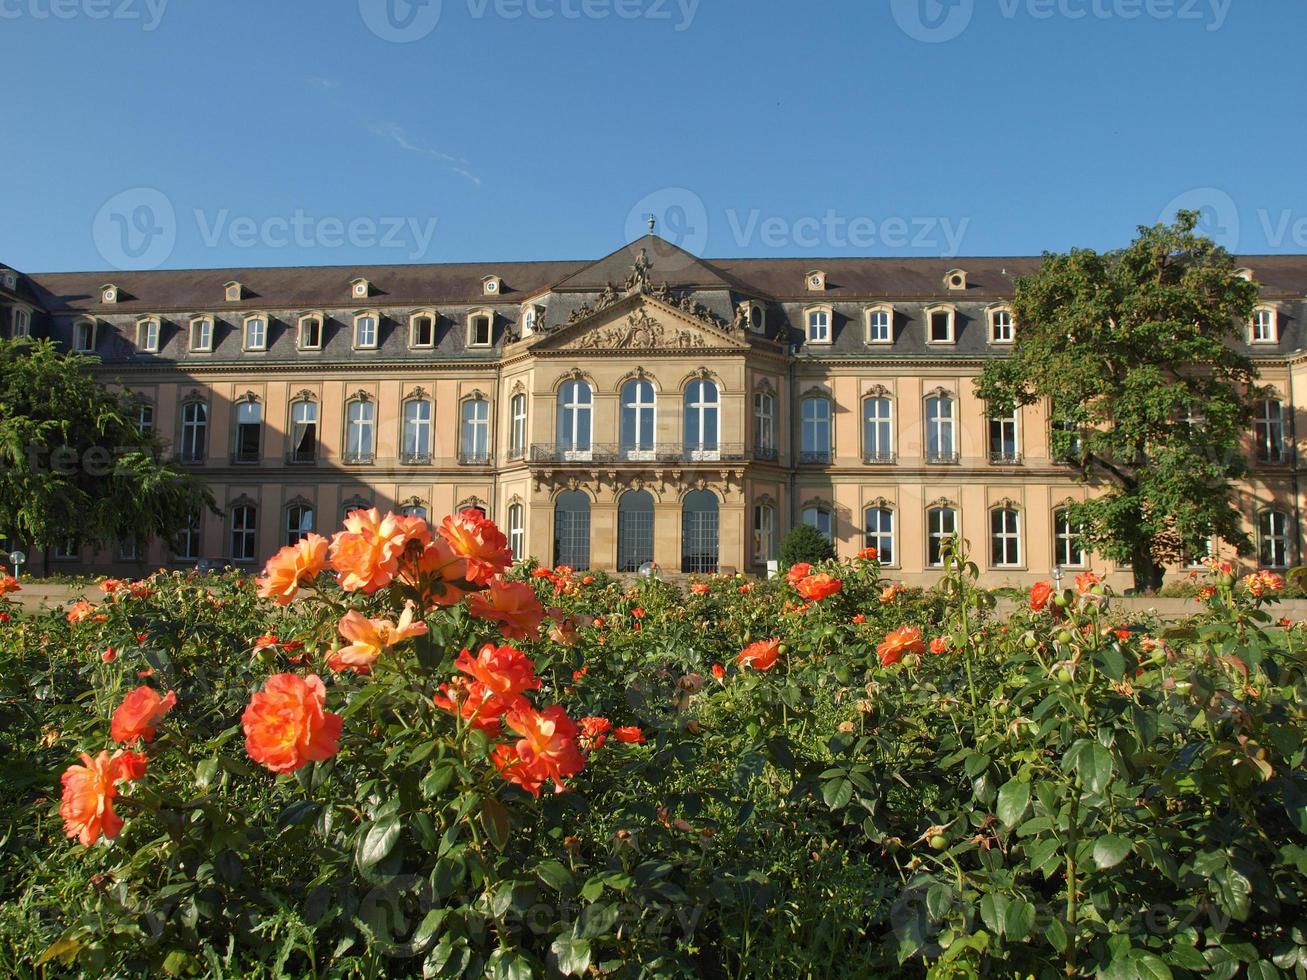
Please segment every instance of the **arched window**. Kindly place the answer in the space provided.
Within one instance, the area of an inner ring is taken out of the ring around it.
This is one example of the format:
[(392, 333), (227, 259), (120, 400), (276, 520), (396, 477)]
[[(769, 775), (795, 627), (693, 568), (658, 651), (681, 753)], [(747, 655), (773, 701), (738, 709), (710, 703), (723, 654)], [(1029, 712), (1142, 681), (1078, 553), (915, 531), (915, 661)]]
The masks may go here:
[(1279, 339), (1278, 334), (1278, 318), (1277, 311), (1271, 307), (1260, 307), (1255, 310), (1252, 327), (1251, 339), (1253, 343), (1277, 343)]
[(360, 349), (374, 349), (378, 346), (379, 332), (379, 318), (377, 314), (370, 312), (357, 314), (354, 323), (354, 347)]
[(871, 507), (864, 512), (865, 546), (875, 548), (879, 560), (883, 565), (890, 566), (896, 564), (896, 552), (894, 540), (894, 512), (885, 507)]
[(554, 565), (565, 565), (581, 571), (590, 567), (590, 499), (583, 491), (562, 491), (555, 500)]
[(886, 306), (870, 308), (866, 312), (866, 342), (870, 344), (887, 344), (893, 342), (893, 308)]
[(182, 413), (180, 457), (182, 462), (191, 463), (204, 462), (207, 438), (207, 407), (203, 402), (191, 401), (183, 404)]
[(563, 459), (588, 459), (592, 452), (593, 390), (587, 382), (574, 380), (563, 384), (559, 390), (558, 399), (558, 450)]
[(1055, 552), (1054, 561), (1057, 566), (1075, 568), (1084, 566), (1084, 551), (1079, 531), (1071, 522), (1068, 510), (1058, 508), (1053, 515)]
[(310, 506), (303, 504), (293, 504), (286, 508), (286, 544), (292, 546), (296, 545), (308, 534), (314, 530), (314, 509)]
[(1290, 562), (1290, 518), (1287, 513), (1276, 511), (1263, 511), (1259, 517), (1259, 560), (1261, 565), (1268, 568), (1287, 568)]
[(1012, 311), (1005, 307), (999, 307), (989, 311), (990, 327), (990, 339), (993, 344), (1011, 344), (1014, 340), (1014, 321)]
[(637, 572), (643, 564), (654, 560), (654, 499), (647, 490), (629, 490), (620, 497), (618, 511), (618, 572)]
[(323, 329), (323, 317), (316, 313), (302, 315), (298, 320), (297, 345), (300, 350), (316, 350), (321, 349)]
[(193, 352), (211, 352), (213, 340), (213, 318), (206, 316), (192, 318), (190, 325), (189, 349)]
[(719, 564), (719, 508), (717, 496), (708, 490), (695, 490), (685, 495), (682, 510), (682, 572), (692, 574), (716, 574)]
[(346, 438), (344, 462), (354, 464), (364, 464), (373, 462), (375, 443), (375, 404), (371, 401), (358, 398), (348, 402), (346, 408)]
[(256, 556), (257, 511), (253, 504), (242, 504), (233, 508), (231, 514), (231, 559), (237, 562), (253, 562)]
[(156, 318), (150, 317), (139, 321), (137, 327), (137, 345), (144, 352), (157, 353), (160, 346), (160, 321)]
[(832, 458), (831, 429), (832, 404), (829, 398), (821, 396), (803, 398), (801, 406), (801, 463), (828, 464)]
[(807, 325), (807, 339), (809, 343), (827, 344), (831, 342), (831, 324), (832, 314), (830, 308), (815, 308), (808, 311), (806, 319)]
[(834, 542), (834, 525), (833, 514), (829, 508), (819, 505), (811, 505), (803, 508), (801, 515), (801, 522), (813, 527), (823, 534), (830, 541)]
[(460, 450), (459, 454), (460, 464), (483, 465), (489, 463), (489, 403), (483, 398), (475, 397), (463, 401), (461, 414)]
[(720, 456), (719, 447), (720, 404), (718, 387), (712, 380), (701, 379), (692, 382), (685, 388), (684, 403), (684, 450), (690, 459), (716, 459)]
[(863, 458), (866, 463), (894, 463), (892, 404), (890, 398), (877, 396), (863, 399)]
[(410, 318), (410, 332), (409, 343), (411, 348), (430, 348), (434, 346), (435, 336), (435, 317), (432, 313), (422, 312), (413, 314)]
[(535, 332), (538, 320), (538, 312), (534, 306), (529, 306), (524, 311), (522, 315), (522, 336), (532, 336)]
[(519, 503), (513, 503), (508, 506), (508, 540), (514, 561), (522, 561), (525, 556), (525, 531), (524, 520), (525, 510), (523, 505)]
[(753, 521), (754, 538), (753, 543), (753, 554), (756, 562), (763, 563), (776, 558), (776, 507), (770, 503), (760, 503), (754, 506)]
[(245, 318), (243, 329), (243, 349), (247, 351), (259, 351), (266, 350), (267, 340), (267, 318), (261, 314), (254, 314)]
[(1266, 399), (1258, 401), (1255, 425), (1256, 457), (1260, 462), (1279, 463), (1287, 461), (1285, 433), (1285, 414), (1282, 402), (1276, 399)]
[(29, 336), (31, 331), (31, 311), (23, 308), (15, 307), (12, 314), (12, 324), (11, 337), (15, 338)]
[(754, 455), (761, 459), (775, 459), (777, 453), (775, 397), (770, 391), (761, 391), (754, 394), (754, 412), (755, 430)]
[(428, 508), (419, 503), (413, 502), (400, 507), (399, 512), (402, 516), (409, 517), (417, 517), (423, 520), (429, 520), (429, 512)]
[(991, 511), (991, 566), (996, 567), (1012, 567), (1021, 565), (1020, 521), (1018, 511), (1012, 508), (998, 508)]
[(523, 393), (516, 393), (510, 401), (510, 414), (511, 420), (509, 454), (510, 461), (525, 458), (527, 445), (527, 396)]
[(289, 463), (311, 463), (316, 459), (317, 439), (318, 407), (316, 403), (308, 400), (299, 400), (291, 404), (290, 446)]
[(646, 380), (631, 380), (624, 385), (621, 392), (620, 447), (623, 458), (630, 460), (653, 460), (655, 451), (656, 395), (652, 383)]
[(258, 463), (260, 456), (262, 421), (262, 407), (257, 401), (244, 401), (237, 404), (236, 417), (236, 426), (233, 461), (237, 463)]
[(931, 463), (952, 463), (958, 459), (955, 435), (954, 400), (946, 393), (929, 397), (926, 402), (926, 462)]
[(944, 544), (956, 536), (958, 530), (957, 523), (957, 511), (950, 507), (935, 507), (928, 510), (928, 545), (927, 564), (932, 567), (942, 567), (944, 563)]
[(94, 351), (96, 340), (96, 324), (94, 320), (88, 319), (81, 319), (75, 322), (73, 329), (72, 347), (75, 352), (89, 353)]
[(431, 462), (432, 407), (429, 401), (419, 398), (413, 398), (404, 402), (403, 411), (402, 454), (401, 462), (410, 464), (422, 464)]

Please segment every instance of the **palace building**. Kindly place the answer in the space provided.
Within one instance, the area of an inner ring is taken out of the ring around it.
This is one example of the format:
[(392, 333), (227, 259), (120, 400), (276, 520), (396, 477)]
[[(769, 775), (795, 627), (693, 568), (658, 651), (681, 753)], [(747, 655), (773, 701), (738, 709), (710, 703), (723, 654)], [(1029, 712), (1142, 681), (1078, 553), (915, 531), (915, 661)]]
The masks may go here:
[[(596, 261), (31, 274), (0, 266), (0, 328), (8, 335), (44, 335), (99, 358), (102, 380), (136, 393), (142, 426), (155, 430), (180, 464), (205, 476), (222, 514), (203, 513), (179, 540), (96, 552), (69, 540), (51, 555), (54, 569), (127, 575), (207, 561), (257, 567), (274, 551), (312, 529), (329, 534), (352, 508), (373, 506), (441, 517), (460, 508), (479, 507), (504, 528), (517, 555), (552, 564), (630, 572), (651, 561), (667, 572), (763, 574), (791, 525), (808, 522), (834, 539), (842, 556), (875, 545), (892, 577), (917, 585), (934, 581), (941, 540), (960, 533), (990, 585), (1025, 585), (1060, 569), (1092, 568), (1128, 586), (1128, 573), (1082, 550), (1062, 508), (1090, 492), (1050, 450), (1048, 411), (1035, 405), (996, 419), (976, 396), (973, 383), (987, 359), (1004, 356), (1018, 329), (1009, 306), (1015, 278), (1036, 271), (1040, 259), (699, 259), (652, 234)], [(1247, 438), (1252, 474), (1239, 495), (1258, 553), (1243, 564), (1282, 568), (1299, 562), (1301, 536), (1295, 392), (1303, 390), (1307, 256), (1243, 258), (1263, 297), (1243, 344), (1270, 391)]]

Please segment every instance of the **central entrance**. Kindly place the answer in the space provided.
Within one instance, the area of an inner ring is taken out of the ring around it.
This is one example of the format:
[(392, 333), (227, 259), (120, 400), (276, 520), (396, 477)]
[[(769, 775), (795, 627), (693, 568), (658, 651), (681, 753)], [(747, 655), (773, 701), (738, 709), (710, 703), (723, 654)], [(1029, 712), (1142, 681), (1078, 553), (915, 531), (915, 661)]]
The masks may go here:
[(654, 557), (654, 499), (647, 490), (629, 490), (620, 497), (618, 512), (618, 550), (617, 571), (622, 572), (636, 572), (645, 562), (652, 562)]

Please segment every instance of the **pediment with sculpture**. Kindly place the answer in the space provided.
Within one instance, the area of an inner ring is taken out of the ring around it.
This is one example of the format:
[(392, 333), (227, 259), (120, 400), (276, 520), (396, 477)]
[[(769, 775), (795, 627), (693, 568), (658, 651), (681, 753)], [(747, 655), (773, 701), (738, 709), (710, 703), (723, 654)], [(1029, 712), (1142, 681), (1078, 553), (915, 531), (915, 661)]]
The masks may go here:
[(747, 349), (750, 345), (747, 338), (696, 304), (697, 309), (680, 305), (652, 294), (632, 294), (585, 315), (539, 339), (532, 347), (534, 351), (643, 351), (652, 352), (714, 349), (729, 350)]

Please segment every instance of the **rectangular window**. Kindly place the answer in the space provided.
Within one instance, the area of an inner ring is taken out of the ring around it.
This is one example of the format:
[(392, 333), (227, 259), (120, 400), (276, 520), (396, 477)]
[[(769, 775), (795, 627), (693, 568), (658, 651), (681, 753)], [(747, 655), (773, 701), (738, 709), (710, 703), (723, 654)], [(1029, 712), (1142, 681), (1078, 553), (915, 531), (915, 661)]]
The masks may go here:
[(1012, 343), (1014, 339), (1014, 324), (1012, 313), (1007, 310), (997, 310), (992, 313), (991, 318), (992, 327), (991, 336), (992, 343), (1005, 344)]
[(937, 310), (929, 312), (929, 334), (928, 338), (931, 343), (953, 343), (953, 313), (949, 310)]
[(1055, 419), (1052, 423), (1050, 431), (1051, 451), (1052, 461), (1056, 463), (1074, 463), (1079, 461), (1082, 453), (1082, 442), (1080, 428), (1075, 422)]
[(410, 346), (417, 348), (428, 348), (434, 346), (434, 319), (429, 315), (415, 315), (411, 321)]
[(808, 341), (814, 343), (829, 343), (831, 339), (830, 320), (830, 312), (825, 310), (813, 310), (808, 313)]
[(15, 338), (20, 337), (25, 337), (30, 335), (31, 314), (29, 310), (18, 308), (14, 308), (12, 316), (12, 327), (11, 336)]
[(990, 418), (988, 423), (989, 429), (989, 459), (992, 464), (1012, 464), (1020, 461), (1017, 437), (1017, 420), (1015, 414)]
[(322, 320), (317, 316), (301, 318), (299, 325), (298, 347), (302, 350), (320, 349), (322, 338)]
[(244, 326), (244, 349), (248, 351), (261, 351), (266, 349), (267, 321), (260, 317), (253, 317), (246, 320)]
[(755, 426), (755, 455), (765, 459), (774, 458), (776, 453), (775, 409), (775, 400), (773, 395), (767, 392), (758, 392), (754, 398)]
[(949, 507), (938, 507), (930, 510), (928, 514), (928, 547), (927, 564), (932, 567), (942, 567), (944, 563), (944, 545), (957, 534), (957, 511)]
[(1255, 423), (1256, 456), (1259, 461), (1269, 463), (1287, 462), (1284, 409), (1280, 400), (1266, 399), (1258, 402)]
[(1262, 566), (1270, 568), (1286, 568), (1289, 564), (1289, 515), (1283, 512), (1267, 511), (1259, 516), (1259, 559)]
[(88, 353), (93, 352), (95, 344), (95, 326), (92, 322), (83, 320), (74, 324), (73, 333), (73, 350), (80, 353)]
[(491, 317), (487, 315), (476, 315), (471, 318), (469, 330), (469, 346), (486, 347), (491, 345), (492, 338)]
[(138, 347), (145, 352), (155, 353), (159, 351), (160, 330), (160, 324), (158, 320), (148, 319), (138, 323)]
[(126, 539), (118, 542), (118, 552), (117, 556), (119, 561), (130, 562), (134, 562), (139, 560), (139, 551), (137, 541)]
[(378, 319), (374, 316), (368, 315), (357, 317), (355, 324), (355, 347), (363, 349), (372, 349), (377, 347), (378, 341)]
[(1075, 568), (1084, 566), (1084, 551), (1078, 530), (1071, 523), (1066, 510), (1058, 510), (1054, 514), (1055, 548), (1054, 560), (1057, 566)]
[(1270, 308), (1261, 308), (1255, 311), (1253, 326), (1252, 339), (1254, 343), (1278, 343), (1278, 331), (1277, 314), (1275, 310)]
[(75, 539), (70, 537), (57, 542), (54, 548), (53, 556), (55, 560), (66, 561), (73, 561), (79, 559), (79, 550), (78, 545)]
[(317, 403), (300, 400), (292, 405), (291, 414), (291, 445), (289, 463), (312, 463), (316, 458), (316, 445)]
[(347, 413), (345, 463), (369, 463), (373, 462), (374, 440), (375, 406), (371, 401), (354, 400), (347, 405)]
[(1012, 567), (1021, 565), (1020, 552), (1019, 515), (1015, 509), (1001, 508), (991, 512), (991, 566), (996, 567)]
[(831, 426), (831, 402), (826, 398), (807, 398), (802, 402), (801, 437), (801, 463), (828, 464), (832, 457)]
[(245, 401), (237, 405), (237, 419), (235, 443), (234, 462), (241, 463), (257, 463), (260, 456), (261, 430), (261, 406), (256, 402)]
[(522, 561), (525, 555), (524, 507), (520, 504), (511, 504), (508, 511), (508, 539), (514, 561)]
[(754, 557), (759, 564), (775, 559), (776, 555), (776, 512), (774, 506), (767, 504), (759, 504), (754, 507)]
[(213, 320), (206, 318), (195, 318), (190, 325), (190, 351), (195, 352), (211, 352), (213, 336)]
[(174, 543), (174, 556), (180, 560), (197, 560), (201, 553), (201, 541), (200, 537), (201, 521), (201, 515), (197, 513), (192, 515), (186, 528), (179, 534)]
[(865, 513), (865, 546), (876, 549), (878, 560), (885, 566), (895, 565), (895, 555), (893, 529), (893, 512), (886, 508), (870, 508)]
[(892, 339), (892, 313), (888, 310), (874, 310), (869, 313), (868, 332), (868, 342), (873, 343), (890, 343)]
[(527, 431), (527, 399), (525, 394), (519, 393), (512, 397), (510, 408), (511, 408), (510, 448), (509, 459), (524, 459), (526, 451)]
[(895, 460), (892, 436), (892, 406), (889, 398), (874, 397), (865, 399), (863, 403), (863, 447), (864, 461), (868, 463), (891, 463)]
[(431, 402), (419, 399), (412, 399), (404, 403), (403, 446), (403, 462), (412, 464), (417, 463), (429, 463), (431, 459)]

